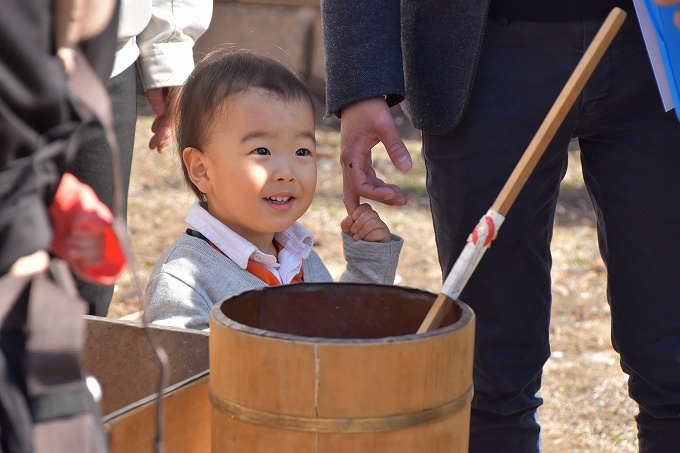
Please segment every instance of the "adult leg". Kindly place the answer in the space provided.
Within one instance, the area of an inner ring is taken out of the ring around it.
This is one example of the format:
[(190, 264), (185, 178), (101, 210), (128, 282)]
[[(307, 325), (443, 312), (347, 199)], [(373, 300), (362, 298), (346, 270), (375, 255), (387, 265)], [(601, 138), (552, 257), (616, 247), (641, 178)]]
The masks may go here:
[(673, 112), (664, 113), (644, 45), (635, 21), (629, 18), (612, 45), (603, 70), (599, 73), (592, 91), (586, 94), (580, 130), (584, 176), (598, 215), (598, 231), (601, 251), (608, 270), (608, 294), (612, 318), (612, 339), (614, 347), (621, 356), (621, 366), (629, 376), (629, 393), (641, 408), (637, 419), (641, 453), (678, 451), (680, 443), (680, 280), (677, 275), (680, 243), (674, 239), (680, 225), (680, 211), (676, 208), (680, 201), (680, 123)]
[[(549, 334), (551, 294), (550, 271), (550, 241), (559, 185), (567, 166), (567, 148), (578, 116), (571, 112), (511, 209), (496, 239), (481, 261), (460, 297), (472, 307), (477, 317), (474, 371), (475, 396), (472, 405), (470, 452), (540, 452), (540, 431), (535, 412), (543, 401), (537, 395), (541, 382), (542, 368), (550, 353)], [(441, 266), (446, 275), (458, 257), (470, 232), (495, 199), (578, 62), (583, 50), (580, 23), (538, 23), (489, 20), (470, 103), (463, 120), (453, 131), (442, 135), (423, 134), (423, 147), (428, 173), (428, 187)]]
[[(134, 136), (137, 112), (136, 107), (136, 81), (135, 66), (134, 64), (120, 74), (110, 79), (107, 87), (111, 100), (114, 119), (114, 127), (120, 151), (120, 162), (123, 196), (123, 207), (126, 212), (128, 191), (134, 143)], [(95, 120), (83, 126), (80, 136), (80, 144), (71, 171), (78, 179), (92, 187), (99, 199), (112, 210), (113, 203), (112, 156), (106, 142), (102, 126)], [(87, 301), (90, 307), (90, 313), (99, 316), (106, 316), (113, 293), (113, 285), (100, 285), (76, 278), (79, 293), (83, 299)]]

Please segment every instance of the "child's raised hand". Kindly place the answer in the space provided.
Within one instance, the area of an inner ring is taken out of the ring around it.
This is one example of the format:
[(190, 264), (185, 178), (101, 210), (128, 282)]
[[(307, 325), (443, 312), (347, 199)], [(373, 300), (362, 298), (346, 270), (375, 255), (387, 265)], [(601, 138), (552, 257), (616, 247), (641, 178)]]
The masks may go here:
[(369, 242), (389, 242), (391, 239), (391, 234), (388, 227), (380, 218), (377, 212), (373, 210), (370, 204), (364, 203), (358, 206), (354, 211), (341, 222), (341, 228), (343, 232), (352, 236), (355, 241), (363, 240)]

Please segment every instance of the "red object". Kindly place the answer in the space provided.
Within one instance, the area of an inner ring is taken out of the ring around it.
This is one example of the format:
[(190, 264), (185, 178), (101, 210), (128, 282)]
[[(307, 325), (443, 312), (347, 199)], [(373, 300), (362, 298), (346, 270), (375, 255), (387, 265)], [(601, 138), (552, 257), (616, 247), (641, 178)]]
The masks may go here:
[[(81, 182), (72, 174), (66, 173), (62, 178), (49, 211), (53, 229), (53, 239), (50, 250), (67, 261), (81, 277), (96, 283), (109, 285), (115, 283), (116, 279), (125, 268), (126, 262), (124, 254), (112, 227), (113, 216), (107, 206), (102, 203), (92, 189)], [(103, 233), (104, 237), (103, 263), (98, 266), (86, 266), (76, 262), (69, 261), (67, 240), (75, 224), (95, 234)]]
[[(488, 234), (486, 238), (484, 243), (484, 247), (488, 247), (492, 241), (494, 237), (495, 231), (495, 227), (492, 216), (486, 215), (484, 219), (488, 229)], [(472, 233), (472, 240), (473, 244), (477, 244), (479, 237), (479, 231), (480, 223), (474, 229)]]

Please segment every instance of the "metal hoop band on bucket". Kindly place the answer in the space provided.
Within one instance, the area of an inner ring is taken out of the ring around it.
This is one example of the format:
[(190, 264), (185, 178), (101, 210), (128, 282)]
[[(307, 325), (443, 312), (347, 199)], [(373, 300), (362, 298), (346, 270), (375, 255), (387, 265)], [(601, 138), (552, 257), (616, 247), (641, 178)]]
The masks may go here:
[(461, 410), (472, 401), (473, 393), (473, 388), (469, 387), (462, 395), (450, 402), (437, 407), (417, 412), (377, 417), (353, 418), (323, 418), (288, 415), (262, 411), (246, 407), (220, 397), (210, 390), (209, 397), (214, 408), (239, 420), (276, 428), (318, 432), (353, 433), (386, 431), (402, 429), (444, 419)]

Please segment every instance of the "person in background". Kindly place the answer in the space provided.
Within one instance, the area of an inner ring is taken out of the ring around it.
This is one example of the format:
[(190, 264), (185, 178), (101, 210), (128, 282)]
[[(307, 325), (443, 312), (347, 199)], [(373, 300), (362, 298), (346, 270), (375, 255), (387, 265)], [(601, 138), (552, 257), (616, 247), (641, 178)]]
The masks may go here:
[[(99, 87), (111, 72), (117, 25), (117, 2), (100, 0), (82, 1), (15, 0), (2, 2), (0, 18), (0, 205), (0, 452), (9, 453), (80, 451), (106, 452), (106, 447), (93, 397), (84, 384), (84, 373), (79, 360), (79, 336), (83, 331), (85, 303), (68, 291), (70, 273), (52, 272), (48, 250), (65, 261), (82, 278), (115, 277), (124, 265), (121, 249), (116, 246), (117, 263), (108, 263), (106, 229), (112, 236), (111, 214), (90, 189), (68, 174), (78, 128), (89, 114), (86, 101), (74, 94), (86, 84), (69, 83), (69, 77), (76, 73), (91, 86)], [(82, 77), (83, 62), (89, 62), (101, 70)], [(106, 105), (106, 93), (96, 100)], [(63, 262), (54, 260), (55, 269), (60, 269)], [(61, 338), (64, 330), (73, 334), (68, 338)], [(88, 51), (80, 47), (89, 42)]]
[(350, 213), (363, 197), (400, 207), (408, 201), (399, 188), (378, 179), (371, 161), (371, 147), (382, 141), (395, 167), (406, 172), (411, 166), (410, 157), (395, 128), (389, 107), (400, 103), (422, 135), (427, 184), (441, 269), (446, 276), (462, 251), (469, 234), (494, 201), (608, 13), (618, 5), (629, 15), (520, 193), (490, 249), (485, 254), (459, 298), (477, 313), (470, 452), (537, 452), (542, 450), (538, 412), (543, 365), (550, 356), (551, 270), (550, 244), (560, 184), (567, 167), (569, 142), (578, 137), (585, 183), (595, 209), (600, 250), (608, 272), (608, 299), (611, 309), (613, 346), (620, 355), (620, 365), (628, 377), (629, 394), (640, 406), (636, 417), (640, 452), (675, 452), (680, 442), (680, 283), (676, 275), (680, 242), (672, 240), (680, 225), (680, 213), (674, 208), (680, 201), (680, 125), (672, 111), (665, 114), (631, 0), (548, 2), (535, 0), (455, 2), (440, 0), (386, 0), (379, 2), (321, 0), (327, 83), (327, 114), (341, 116), (341, 155), (345, 203)]
[[(310, 91), (297, 76), (277, 61), (245, 51), (230, 52), (218, 51), (208, 55), (196, 68), (182, 89), (178, 106), (177, 138), (185, 180), (199, 200), (190, 209), (186, 221), (191, 227), (175, 241), (159, 260), (148, 283), (144, 316), (146, 320), (159, 325), (208, 330), (211, 306), (227, 297), (254, 288), (296, 283), (333, 281), (331, 275), (313, 249), (313, 237), (297, 220), (308, 210), (313, 198), (317, 180), (314, 104)], [(360, 204), (341, 223), (344, 250), (348, 265), (340, 281), (393, 284), (403, 239), (392, 234), (369, 204)]]
[[(151, 127), (153, 134), (148, 147), (163, 153), (172, 143), (175, 105), (178, 89), (194, 68), (193, 50), (194, 42), (207, 30), (212, 14), (212, 0), (157, 0), (122, 0), (118, 25), (118, 40), (113, 68), (107, 88), (111, 99), (114, 116), (114, 126), (120, 150), (120, 166), (123, 183), (122, 208), (126, 209), (137, 114), (137, 67), (140, 74), (147, 99), (156, 117)], [(79, 180), (93, 188), (98, 197), (113, 211), (112, 163), (111, 154), (106, 144), (102, 126), (95, 120), (84, 126), (80, 135), (80, 145), (71, 171)], [(90, 304), (90, 314), (106, 317), (115, 286), (95, 284), (79, 278), (77, 284), (80, 295)]]

